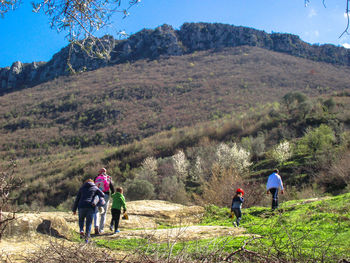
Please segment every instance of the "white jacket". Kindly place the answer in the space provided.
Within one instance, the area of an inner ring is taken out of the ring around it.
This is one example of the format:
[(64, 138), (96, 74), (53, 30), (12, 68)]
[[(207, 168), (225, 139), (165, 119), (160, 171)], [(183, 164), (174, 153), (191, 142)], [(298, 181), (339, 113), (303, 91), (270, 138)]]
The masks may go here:
[(279, 189), (283, 190), (283, 183), (281, 177), (276, 173), (271, 173), (273, 174), (269, 175), (266, 187), (267, 191), (268, 190), (272, 188), (281, 188)]

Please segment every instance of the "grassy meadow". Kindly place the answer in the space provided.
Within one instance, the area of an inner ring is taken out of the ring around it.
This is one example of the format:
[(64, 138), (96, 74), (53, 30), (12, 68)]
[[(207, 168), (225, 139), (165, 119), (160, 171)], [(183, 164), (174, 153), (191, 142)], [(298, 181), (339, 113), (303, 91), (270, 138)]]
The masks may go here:
[[(295, 200), (282, 203), (278, 211), (272, 212), (268, 207), (252, 207), (243, 209), (243, 214), (241, 225), (246, 231), (244, 236), (224, 236), (217, 238), (183, 242), (179, 241), (174, 241), (162, 243), (153, 243), (143, 239), (118, 239), (112, 240), (96, 239), (96, 245), (116, 251), (131, 253), (136, 250), (147, 255), (151, 258), (162, 255), (173, 259), (186, 258), (195, 262), (205, 259), (212, 260), (207, 262), (223, 262), (225, 258), (229, 262), (273, 262), (277, 260), (281, 262), (336, 262), (350, 258), (350, 211), (349, 207), (350, 199), (350, 193), (333, 197), (326, 197), (318, 199)], [(232, 221), (228, 218), (229, 208), (222, 208), (212, 205), (207, 207), (206, 212), (200, 224), (209, 225), (232, 226)]]

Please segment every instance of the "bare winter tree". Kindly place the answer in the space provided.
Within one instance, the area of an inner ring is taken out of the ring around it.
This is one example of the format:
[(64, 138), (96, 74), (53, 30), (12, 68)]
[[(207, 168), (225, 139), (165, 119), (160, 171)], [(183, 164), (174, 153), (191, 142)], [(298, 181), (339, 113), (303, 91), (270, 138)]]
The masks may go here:
[[(15, 176), (16, 163), (12, 162), (4, 171), (1, 171), (0, 178), (0, 241), (5, 230), (9, 223), (14, 220), (17, 212), (17, 210), (11, 206), (11, 193), (16, 189), (20, 187), (22, 183), (22, 180)], [(5, 217), (4, 212), (7, 212)]]

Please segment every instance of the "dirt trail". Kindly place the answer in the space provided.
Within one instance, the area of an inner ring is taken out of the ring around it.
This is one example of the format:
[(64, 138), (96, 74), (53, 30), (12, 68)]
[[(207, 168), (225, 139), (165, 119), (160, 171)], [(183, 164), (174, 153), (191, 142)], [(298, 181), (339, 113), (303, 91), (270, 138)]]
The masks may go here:
[(178, 241), (187, 241), (192, 240), (205, 239), (214, 237), (227, 236), (232, 236), (243, 235), (245, 230), (242, 228), (237, 228), (221, 226), (200, 226), (185, 226), (173, 228), (161, 229), (154, 229), (132, 230), (121, 231), (120, 233), (115, 234), (112, 232), (104, 234), (100, 237), (96, 238), (111, 239), (120, 239), (143, 238), (155, 242)]
[[(185, 206), (164, 201), (154, 200), (146, 200), (142, 201), (127, 202), (128, 210), (129, 220), (120, 220), (120, 233), (116, 234), (110, 231), (108, 227), (111, 217), (109, 209), (108, 211), (104, 233), (98, 236), (92, 235), (92, 239), (102, 238), (111, 240), (116, 239), (145, 238), (151, 241), (161, 242), (177, 240), (182, 241), (202, 239), (214, 237), (233, 235), (243, 235), (244, 229), (240, 228), (213, 226), (199, 226), (197, 225), (204, 213), (204, 208), (199, 206)], [(71, 213), (61, 212), (43, 212), (41, 213), (28, 213), (18, 214), (18, 220), (12, 224), (8, 229), (3, 240), (0, 244), (0, 252), (4, 261), (4, 255), (11, 255), (11, 260), (16, 261), (22, 254), (29, 254), (38, 249), (52, 240), (50, 233), (57, 237), (62, 237), (69, 240), (73, 231), (78, 232), (78, 216)]]

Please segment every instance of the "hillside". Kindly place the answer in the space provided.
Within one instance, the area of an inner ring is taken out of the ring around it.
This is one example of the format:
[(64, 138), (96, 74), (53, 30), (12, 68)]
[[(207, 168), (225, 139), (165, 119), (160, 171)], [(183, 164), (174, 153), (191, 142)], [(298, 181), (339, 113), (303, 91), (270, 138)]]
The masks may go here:
[(255, 47), (244, 46), (224, 49), (219, 52), (203, 51), (187, 55), (170, 57), (152, 61), (140, 60), (132, 64), (128, 63), (103, 68), (71, 77), (62, 77), (50, 82), (4, 95), (0, 97), (0, 134), (0, 156), (29, 156), (52, 152), (63, 147), (84, 147), (96, 145), (120, 145), (144, 138), (161, 131), (193, 125), (200, 122), (217, 119), (233, 113), (240, 112), (271, 102), (278, 101), (287, 93), (293, 91), (301, 91), (310, 97), (346, 91), (350, 88), (350, 68), (312, 61)]
[[(37, 209), (43, 206), (68, 207), (85, 177), (94, 177), (98, 167), (105, 165), (118, 184), (127, 184), (134, 180), (146, 179), (140, 175), (141, 164), (148, 157), (156, 158), (157, 170), (152, 178), (146, 178), (155, 187), (151, 196), (171, 201), (183, 202), (194, 201), (193, 193), (202, 194), (205, 181), (210, 181), (220, 143), (244, 145), (250, 152), (252, 165), (248, 174), (252, 180), (263, 183), (272, 167), (279, 167), (285, 175), (286, 181), (291, 187), (316, 185), (318, 189), (313, 191), (340, 193), (346, 190), (349, 182), (346, 170), (332, 183), (327, 182), (324, 175), (332, 172), (333, 166), (346, 165), (348, 156), (349, 104), (349, 68), (313, 61), (255, 47), (244, 46), (224, 49), (216, 52), (208, 51), (150, 61), (144, 60), (107, 67), (70, 77), (64, 77), (30, 88), (12, 92), (0, 97), (0, 156), (4, 161), (1, 166), (3, 171), (11, 160), (17, 160), (16, 172), (24, 181), (24, 185), (16, 193), (16, 203)], [(172, 157), (180, 150), (184, 151), (189, 165), (186, 171), (188, 178), (182, 178), (179, 186), (171, 180), (178, 176), (173, 168)], [(274, 146), (286, 139), (295, 149), (290, 160), (280, 164), (270, 156)], [(196, 180), (189, 179), (198, 158), (203, 162), (202, 172)], [(326, 144), (307, 142), (314, 131), (317, 137), (330, 137)], [(182, 190), (177, 194), (167, 195), (167, 184)]]

